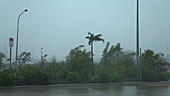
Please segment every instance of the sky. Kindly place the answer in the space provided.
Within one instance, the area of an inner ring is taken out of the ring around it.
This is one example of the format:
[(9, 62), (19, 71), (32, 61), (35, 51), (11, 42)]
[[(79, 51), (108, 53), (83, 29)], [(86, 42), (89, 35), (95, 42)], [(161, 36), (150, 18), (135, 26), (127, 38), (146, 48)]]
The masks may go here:
[[(43, 48), (43, 54), (48, 54), (48, 59), (55, 55), (58, 60), (65, 60), (65, 58), (69, 53), (70, 50), (80, 45), (84, 45), (86, 50), (90, 52), (90, 47), (88, 44), (88, 40), (84, 38), (86, 37), (88, 32), (96, 34), (102, 34), (102, 37), (105, 41), (105, 43), (99, 42), (94, 42), (94, 59), (97, 60), (101, 59), (102, 52), (105, 47), (107, 42), (110, 42), (112, 46), (120, 42), (123, 49), (128, 49), (136, 51), (136, 0), (0, 0), (0, 52), (3, 52), (9, 56), (9, 43), (8, 39), (13, 36), (15, 43), (14, 41), (13, 53), (12, 57), (15, 58), (16, 47), (17, 19), (20, 13), (24, 12), (24, 9), (28, 9), (28, 12), (24, 13), (20, 18), (19, 39), (19, 53), (24, 51), (31, 52), (33, 58), (40, 59), (41, 52), (41, 48)], [(140, 0), (140, 12), (139, 16), (140, 30), (140, 48), (142, 48), (142, 51), (149, 49), (153, 50), (158, 53), (161, 52), (166, 55), (170, 53), (170, 37), (170, 11), (169, 13), (170, 5), (170, 0)]]

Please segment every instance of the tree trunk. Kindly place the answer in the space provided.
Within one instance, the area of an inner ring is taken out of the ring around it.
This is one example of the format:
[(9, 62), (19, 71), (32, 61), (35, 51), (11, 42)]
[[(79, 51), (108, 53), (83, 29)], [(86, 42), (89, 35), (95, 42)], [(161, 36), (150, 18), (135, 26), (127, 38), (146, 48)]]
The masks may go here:
[(94, 76), (94, 67), (93, 54), (93, 41), (91, 44), (91, 58), (92, 70), (92, 76)]

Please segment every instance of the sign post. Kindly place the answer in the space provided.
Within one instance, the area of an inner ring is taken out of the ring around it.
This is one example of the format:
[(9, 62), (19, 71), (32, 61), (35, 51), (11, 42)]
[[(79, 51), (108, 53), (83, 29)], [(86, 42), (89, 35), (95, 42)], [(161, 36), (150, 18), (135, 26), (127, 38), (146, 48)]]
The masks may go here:
[(11, 63), (12, 55), (12, 48), (14, 43), (14, 39), (12, 37), (8, 39), (10, 40), (9, 41), (10, 53), (10, 70), (12, 67), (12, 61)]

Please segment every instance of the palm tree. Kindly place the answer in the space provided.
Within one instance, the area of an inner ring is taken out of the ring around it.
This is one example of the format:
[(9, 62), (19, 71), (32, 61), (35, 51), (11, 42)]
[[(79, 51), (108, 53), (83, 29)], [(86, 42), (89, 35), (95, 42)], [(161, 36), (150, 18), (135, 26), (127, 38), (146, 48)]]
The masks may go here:
[(102, 35), (101, 34), (95, 35), (89, 32), (88, 33), (89, 36), (85, 37), (90, 41), (88, 43), (91, 47), (91, 56), (92, 70), (92, 75), (94, 75), (94, 68), (93, 55), (94, 57), (93, 50), (93, 42), (96, 41), (103, 41), (104, 43), (104, 39), (100, 38)]
[(123, 48), (120, 47), (120, 43), (118, 43), (115, 47), (116, 52), (117, 50), (117, 59), (119, 65), (120, 62), (120, 52)]

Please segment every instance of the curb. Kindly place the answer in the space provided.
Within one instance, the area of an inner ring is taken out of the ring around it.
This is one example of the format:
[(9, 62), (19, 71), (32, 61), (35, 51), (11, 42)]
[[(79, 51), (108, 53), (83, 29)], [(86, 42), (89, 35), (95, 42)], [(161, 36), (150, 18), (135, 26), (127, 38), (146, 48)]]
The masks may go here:
[(143, 86), (156, 84), (159, 85), (170, 85), (170, 82), (124, 82), (122, 83), (95, 83), (81, 84), (64, 84), (50, 85), (33, 85), (23, 86), (19, 86), (5, 87), (0, 87), (0, 89), (13, 89), (28, 88), (41, 88), (56, 87), (76, 87), (91, 86), (115, 86), (113, 85), (120, 86)]

